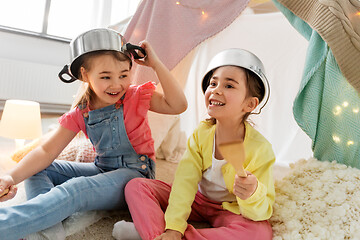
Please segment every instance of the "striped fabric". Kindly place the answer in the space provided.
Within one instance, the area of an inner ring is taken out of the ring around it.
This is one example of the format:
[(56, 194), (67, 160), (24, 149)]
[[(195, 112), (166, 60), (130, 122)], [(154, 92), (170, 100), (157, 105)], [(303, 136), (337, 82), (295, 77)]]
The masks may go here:
[(294, 27), (301, 34), (309, 41), (309, 46), (304, 71), (300, 88), (297, 96), (294, 102), (293, 111), (295, 119), (300, 127), (303, 129), (312, 140), (313, 146), (314, 157), (322, 161), (335, 161), (353, 167), (360, 168), (360, 96), (353, 86), (352, 87), (342, 73), (329, 46), (316, 31), (311, 28), (308, 24), (298, 17), (288, 9), (275, 0), (272, 0), (276, 5)]

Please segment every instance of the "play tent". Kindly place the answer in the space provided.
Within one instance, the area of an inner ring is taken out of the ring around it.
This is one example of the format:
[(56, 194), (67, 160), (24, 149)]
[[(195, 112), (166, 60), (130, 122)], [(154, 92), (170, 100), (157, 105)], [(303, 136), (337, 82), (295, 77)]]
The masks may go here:
[[(136, 12), (126, 27), (112, 26), (117, 30), (123, 30), (126, 39), (135, 43), (145, 39), (152, 43), (160, 58), (174, 74), (183, 86), (189, 103), (188, 111), (179, 116), (166, 116), (150, 113), (149, 119), (154, 136), (157, 156), (172, 161), (178, 161), (185, 146), (185, 140), (200, 121), (206, 117), (200, 83), (209, 60), (218, 52), (227, 48), (243, 48), (251, 51), (263, 60), (267, 77), (270, 83), (270, 99), (260, 116), (255, 116), (251, 118), (258, 130), (272, 143), (277, 159), (277, 164), (287, 165), (301, 158), (307, 158), (313, 155), (320, 160), (335, 161), (354, 167), (360, 168), (360, 131), (357, 126), (360, 122), (359, 106), (360, 74), (360, 7), (357, 1), (319, 1), (315, 0), (297, 1), (280, 0), (271, 2), (267, 0), (237, 1), (230, 0), (194, 1), (187, 0), (177, 1), (165, 1), (147, 0), (140, 3)], [(157, 80), (153, 72), (140, 66), (135, 72), (140, 81)], [(276, 5), (281, 12), (274, 10)]]
[[(201, 79), (211, 58), (218, 52), (227, 48), (241, 48), (249, 50), (256, 54), (264, 62), (266, 75), (270, 83), (270, 99), (260, 115), (250, 117), (257, 129), (272, 143), (277, 159), (277, 164), (286, 165), (301, 158), (307, 158), (312, 155), (310, 138), (297, 126), (292, 113), (292, 105), (300, 85), (308, 43), (306, 39), (293, 28), (281, 12), (275, 11), (269, 3), (256, 5), (256, 1), (251, 2), (255, 7), (246, 9), (247, 1), (212, 1), (212, 7), (205, 1), (197, 1), (197, 6), (190, 7), (191, 1), (180, 1), (178, 6), (175, 1), (142, 1), (130, 24), (124, 30), (122, 25), (111, 26), (117, 30), (123, 31), (128, 41), (136, 43), (144, 39), (150, 41), (161, 59), (172, 71), (184, 88), (189, 104), (188, 110), (179, 116), (162, 115), (149, 112), (149, 119), (154, 137), (157, 155), (171, 161), (178, 161), (185, 147), (186, 139), (201, 120), (206, 119), (203, 94), (201, 88)], [(151, 72), (141, 68), (137, 70), (138, 77), (145, 80), (155, 79)], [(192, 30), (204, 26), (206, 21), (210, 22), (203, 31), (188, 32), (187, 26)], [(265, 11), (270, 8), (270, 13), (255, 13), (261, 10)], [(166, 17), (174, 20), (165, 21)], [(198, 23), (190, 24), (192, 20)], [(231, 18), (226, 14), (232, 13)], [(213, 26), (218, 23), (218, 27)], [(168, 37), (173, 35), (177, 37)]]

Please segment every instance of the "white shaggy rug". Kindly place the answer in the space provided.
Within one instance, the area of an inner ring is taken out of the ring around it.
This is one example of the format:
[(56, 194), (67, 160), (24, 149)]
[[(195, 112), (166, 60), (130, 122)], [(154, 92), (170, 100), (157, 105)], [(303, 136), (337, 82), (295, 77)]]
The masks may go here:
[(276, 195), (273, 215), (270, 220), (273, 228), (273, 240), (318, 240), (322, 239), (327, 240), (340, 240), (345, 239), (360, 240), (360, 169), (353, 168), (334, 162), (322, 162), (315, 159), (303, 160), (298, 161), (294, 164), (290, 165), (291, 170), (289, 174), (279, 181), (275, 181)]

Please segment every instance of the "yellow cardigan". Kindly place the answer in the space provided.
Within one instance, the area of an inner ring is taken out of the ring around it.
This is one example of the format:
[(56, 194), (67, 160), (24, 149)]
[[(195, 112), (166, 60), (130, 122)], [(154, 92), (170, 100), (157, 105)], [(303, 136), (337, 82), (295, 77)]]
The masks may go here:
[[(165, 213), (166, 229), (170, 229), (178, 231), (183, 234), (187, 226), (187, 220), (191, 212), (191, 207), (198, 189), (198, 184), (202, 177), (203, 172), (212, 165), (212, 154), (215, 126), (207, 122), (202, 121), (187, 142), (187, 148), (177, 168), (169, 199), (169, 204)], [(247, 123), (245, 125), (246, 131), (244, 141), (244, 145), (246, 156), (244, 168), (258, 178), (258, 187), (252, 196), (244, 201), (237, 197), (237, 202), (222, 202), (223, 208), (236, 214), (241, 214), (245, 217), (255, 221), (267, 220), (272, 216), (272, 206), (274, 202), (275, 194), (272, 165), (275, 163), (275, 156), (273, 152), (271, 144), (257, 131)], [(236, 170), (228, 163), (222, 167), (222, 171), (227, 189), (232, 193)]]

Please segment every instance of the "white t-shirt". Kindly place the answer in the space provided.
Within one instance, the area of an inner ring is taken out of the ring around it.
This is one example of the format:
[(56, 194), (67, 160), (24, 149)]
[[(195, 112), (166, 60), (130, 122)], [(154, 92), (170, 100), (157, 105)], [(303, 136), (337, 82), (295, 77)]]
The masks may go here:
[(215, 152), (215, 135), (214, 137), (214, 141), (212, 159), (212, 165), (203, 173), (202, 178), (198, 185), (198, 189), (200, 193), (201, 193), (208, 198), (215, 201), (222, 202), (226, 201), (227, 202), (231, 202), (236, 201), (235, 195), (230, 193), (226, 187), (225, 183), (221, 169), (223, 165), (227, 163), (224, 159), (220, 160), (216, 159), (214, 154)]

